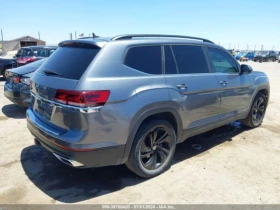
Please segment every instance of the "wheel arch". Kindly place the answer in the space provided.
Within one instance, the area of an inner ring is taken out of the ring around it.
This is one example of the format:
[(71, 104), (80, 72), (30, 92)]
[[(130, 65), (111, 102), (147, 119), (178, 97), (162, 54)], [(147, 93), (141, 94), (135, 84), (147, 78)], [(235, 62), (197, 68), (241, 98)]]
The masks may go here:
[(158, 118), (159, 119), (164, 119), (170, 122), (172, 125), (174, 129), (176, 134), (177, 142), (180, 142), (183, 134), (182, 123), (180, 116), (176, 110), (176, 109), (169, 107), (165, 107), (167, 108), (156, 108), (146, 111), (136, 118), (135, 123), (131, 128), (131, 129), (128, 136), (122, 160), (122, 164), (126, 162), (129, 156), (131, 148), (132, 145), (136, 134), (141, 125), (147, 122), (152, 119)]

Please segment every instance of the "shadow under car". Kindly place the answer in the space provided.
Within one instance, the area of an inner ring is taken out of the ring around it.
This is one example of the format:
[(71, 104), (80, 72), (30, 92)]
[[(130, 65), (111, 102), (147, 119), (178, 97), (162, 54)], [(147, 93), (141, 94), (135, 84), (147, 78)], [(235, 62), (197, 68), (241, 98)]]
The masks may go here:
[[(62, 163), (58, 160), (49, 152), (42, 147), (33, 145), (23, 149), (21, 153), (21, 163), (26, 174), (31, 181), (42, 191), (52, 198), (61, 202), (69, 203), (73, 203), (89, 199), (114, 192), (122, 189), (128, 186), (133, 186), (145, 181), (146, 179), (138, 177), (123, 165), (88, 169), (76, 169)], [(239, 123), (235, 122), (221, 127), (203, 134), (190, 138), (184, 142), (177, 145), (173, 163), (173, 165), (177, 163), (202, 153), (227, 141), (231, 141), (233, 137), (248, 129), (243, 127)]]

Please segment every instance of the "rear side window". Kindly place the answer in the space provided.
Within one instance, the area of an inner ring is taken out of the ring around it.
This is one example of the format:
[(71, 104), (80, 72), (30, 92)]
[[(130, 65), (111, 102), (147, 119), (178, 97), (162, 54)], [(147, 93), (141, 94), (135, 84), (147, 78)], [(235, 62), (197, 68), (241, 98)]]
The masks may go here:
[(38, 70), (40, 72), (44, 74), (44, 70), (55, 72), (62, 75), (61, 77), (69, 79), (79, 80), (82, 75), (85, 71), (96, 55), (99, 51), (101, 49), (97, 48), (88, 48), (68, 47), (59, 47), (47, 60)]
[(126, 55), (125, 59), (124, 64), (130, 67), (148, 74), (162, 74), (162, 67), (161, 50), (161, 46), (145, 46), (141, 47), (134, 47), (129, 49)]
[(208, 67), (202, 47), (198, 46), (182, 45), (173, 45), (172, 48), (175, 58), (179, 73), (180, 74), (203, 73), (209, 73)]
[(37, 48), (33, 49), (33, 55), (37, 57), (47, 57), (48, 55), (47, 49), (37, 49), (39, 48), (35, 49)]

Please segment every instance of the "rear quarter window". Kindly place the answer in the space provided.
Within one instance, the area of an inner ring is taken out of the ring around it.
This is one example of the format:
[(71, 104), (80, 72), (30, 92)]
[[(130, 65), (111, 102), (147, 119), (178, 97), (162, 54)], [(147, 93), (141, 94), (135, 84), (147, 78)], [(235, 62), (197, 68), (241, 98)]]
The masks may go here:
[(52, 57), (51, 55), (47, 60), (38, 70), (40, 72), (44, 74), (45, 69), (46, 70), (51, 71), (63, 75), (59, 77), (61, 77), (69, 79), (79, 80), (89, 65), (97, 54), (99, 52), (100, 48), (88, 48), (68, 47), (60, 47), (52, 53)]
[(129, 49), (126, 55), (125, 59), (124, 64), (132, 68), (145, 73), (150, 74), (162, 74), (162, 65), (161, 50), (161, 46), (136, 46), (138, 47), (133, 47)]

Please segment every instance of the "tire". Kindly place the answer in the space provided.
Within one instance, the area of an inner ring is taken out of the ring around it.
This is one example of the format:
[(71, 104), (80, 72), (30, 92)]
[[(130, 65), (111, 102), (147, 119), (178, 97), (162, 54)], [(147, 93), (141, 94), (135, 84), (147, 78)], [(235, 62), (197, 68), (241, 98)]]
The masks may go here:
[[(265, 95), (261, 93), (258, 93), (255, 97), (251, 108), (249, 113), (247, 117), (243, 120), (241, 120), (241, 123), (246, 126), (253, 128), (257, 127), (261, 125), (264, 117), (267, 106), (267, 99)], [(256, 108), (259, 107), (260, 109)], [(257, 113), (256, 111), (257, 109)], [(258, 116), (258, 120), (257, 118)]]
[(7, 80), (7, 76), (6, 72), (7, 68), (4, 68), (2, 71), (2, 75), (4, 80), (6, 81)]
[(277, 60), (274, 58), (271, 60), (274, 62)]
[(264, 61), (261, 59), (258, 61), (261, 63)]
[[(175, 151), (176, 145), (176, 135), (174, 130), (172, 126), (168, 121), (161, 119), (152, 119), (146, 123), (141, 126), (138, 131), (133, 142), (129, 157), (126, 165), (129, 169), (141, 177), (146, 178), (150, 178), (158, 175), (170, 168)], [(160, 140), (163, 136), (165, 136), (166, 141)], [(161, 142), (156, 143), (159, 139)]]

